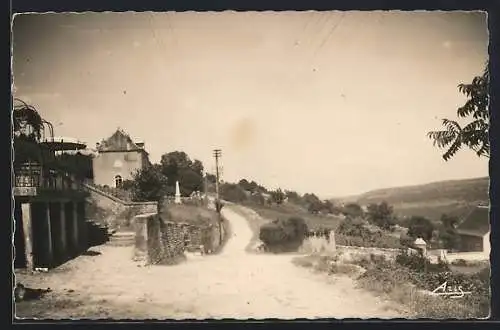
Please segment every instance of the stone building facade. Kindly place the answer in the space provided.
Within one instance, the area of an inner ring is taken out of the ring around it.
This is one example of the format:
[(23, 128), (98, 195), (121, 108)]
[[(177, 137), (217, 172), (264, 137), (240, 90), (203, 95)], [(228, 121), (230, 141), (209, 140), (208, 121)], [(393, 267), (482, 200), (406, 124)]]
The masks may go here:
[(133, 173), (145, 167), (150, 164), (148, 152), (145, 149), (143, 142), (134, 142), (128, 134), (121, 129), (117, 129), (115, 133), (107, 139), (96, 145), (97, 154), (93, 160), (93, 164), (94, 184), (99, 185), (113, 187), (119, 187), (123, 181), (132, 179)]

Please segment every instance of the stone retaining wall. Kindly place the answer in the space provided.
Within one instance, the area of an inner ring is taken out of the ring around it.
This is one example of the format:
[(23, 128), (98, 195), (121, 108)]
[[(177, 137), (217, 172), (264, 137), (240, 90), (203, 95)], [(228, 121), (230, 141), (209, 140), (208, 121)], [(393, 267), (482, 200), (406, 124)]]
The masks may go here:
[(490, 259), (490, 255), (488, 253), (480, 252), (466, 252), (448, 253), (447, 254), (445, 250), (443, 258), (443, 261), (451, 263), (457, 260), (474, 261), (486, 261)]
[(170, 263), (183, 256), (184, 248), (184, 231), (182, 227), (175, 223), (162, 221), (157, 213), (136, 215), (134, 219), (135, 235), (135, 245), (134, 260), (143, 262), (147, 264), (159, 264)]
[(301, 252), (306, 253), (319, 253), (325, 255), (336, 255), (340, 256), (341, 260), (347, 261), (364, 256), (377, 255), (383, 255), (388, 259), (394, 260), (400, 250), (399, 249), (389, 248), (362, 247), (352, 246), (336, 245), (334, 232), (331, 231), (328, 238), (312, 236), (305, 239), (300, 249)]
[(91, 185), (83, 185), (90, 193), (89, 197), (86, 204), (86, 215), (87, 219), (93, 220), (99, 223), (107, 225), (109, 228), (118, 230), (122, 229), (126, 230), (131, 229), (132, 221), (136, 215), (150, 213), (156, 213), (158, 209), (158, 202), (132, 202), (124, 201)]
[(362, 257), (369, 257), (370, 255), (383, 256), (388, 260), (395, 260), (396, 256), (398, 255), (400, 251), (399, 249), (382, 248), (364, 247), (346, 246), (337, 246), (337, 250), (342, 261), (346, 262)]
[(163, 221), (157, 213), (149, 213), (135, 216), (134, 220), (135, 242), (134, 260), (143, 262), (146, 264), (171, 264), (183, 258), (185, 251), (199, 251), (201, 247), (204, 253), (216, 251), (221, 246), (220, 234), (218, 226), (212, 226), (198, 227), (184, 223), (180, 223), (169, 221)]

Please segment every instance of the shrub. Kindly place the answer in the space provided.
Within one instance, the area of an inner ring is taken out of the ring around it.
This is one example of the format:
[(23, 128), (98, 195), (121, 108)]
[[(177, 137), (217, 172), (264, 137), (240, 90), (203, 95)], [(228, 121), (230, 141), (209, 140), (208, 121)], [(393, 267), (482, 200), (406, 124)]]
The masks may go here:
[(393, 228), (395, 224), (393, 212), (393, 207), (388, 204), (388, 203), (384, 201), (379, 204), (369, 204), (367, 214), (369, 221), (381, 228), (389, 230)]
[(411, 237), (405, 233), (401, 233), (400, 236), (400, 242), (401, 246), (406, 247), (413, 247), (415, 239)]
[(260, 240), (268, 247), (286, 246), (290, 244), (298, 248), (303, 241), (307, 234), (308, 229), (304, 219), (297, 217), (291, 217), (285, 220), (278, 219), (268, 224), (261, 225), (259, 236)]
[(158, 166), (152, 165), (137, 171), (133, 174), (133, 183), (126, 183), (132, 191), (132, 197), (134, 201), (157, 201), (164, 197), (168, 181), (166, 177), (163, 175)]
[(351, 246), (365, 247), (388, 248), (400, 248), (401, 246), (398, 239), (384, 233), (370, 233), (370, 236), (354, 236), (339, 234), (335, 235), (336, 244), (340, 245)]
[(265, 224), (260, 227), (259, 239), (267, 246), (272, 246), (277, 245), (286, 241), (286, 235), (282, 227), (275, 223), (268, 223), (270, 224)]
[(451, 264), (457, 266), (467, 266), (468, 264), (466, 260), (462, 259), (456, 259), (458, 260), (454, 260)]
[(304, 219), (299, 217), (290, 217), (285, 224), (285, 226), (287, 226), (291, 228), (293, 228), (293, 239), (302, 242), (306, 236), (308, 231), (308, 228), (306, 223)]
[(418, 253), (419, 254), (410, 253), (406, 250), (402, 249), (396, 257), (396, 263), (400, 265), (408, 268), (411, 270), (419, 272), (429, 271), (430, 272), (449, 271), (449, 268), (446, 263), (441, 262), (437, 264), (433, 264), (426, 258), (422, 254)]
[[(401, 267), (400, 265), (387, 263), (369, 269), (359, 278), (358, 283), (364, 288), (375, 292), (388, 294), (391, 298), (408, 305), (417, 317), (432, 318), (469, 318), (486, 317), (489, 313), (489, 268), (473, 275), (456, 276), (450, 272), (432, 272), (428, 273), (413, 271), (406, 267)], [(448, 286), (462, 286), (463, 291), (472, 291), (471, 295), (467, 295), (460, 299), (450, 299), (446, 297), (438, 297), (416, 294), (408, 283), (412, 283), (420, 288), (424, 288), (432, 291), (446, 281)]]
[(239, 203), (246, 201), (248, 197), (246, 193), (239, 185), (235, 184), (227, 183), (225, 183), (220, 186), (220, 195), (222, 199), (232, 202)]
[(339, 234), (341, 234), (349, 236), (356, 236), (365, 237), (371, 235), (370, 231), (366, 228), (364, 226), (363, 220), (360, 218), (354, 218), (348, 217), (339, 225), (338, 230), (337, 230)]
[(423, 238), (427, 243), (432, 239), (434, 228), (434, 226), (430, 220), (424, 217), (418, 216), (414, 216), (409, 219), (408, 235), (415, 238), (419, 237)]
[(411, 274), (409, 270), (405, 268), (392, 264), (385, 264), (383, 265), (377, 265), (376, 267), (370, 268), (362, 275), (361, 275), (359, 279), (362, 286), (370, 290), (378, 292), (390, 293), (392, 291), (398, 286), (404, 283), (410, 282)]
[(361, 266), (355, 264), (331, 262), (329, 264), (328, 273), (329, 275), (334, 274), (341, 274), (350, 275), (350, 276), (358, 274), (362, 274), (364, 271)]
[(411, 301), (411, 306), (418, 318), (427, 318), (438, 319), (451, 318), (462, 319), (483, 318), (489, 316), (490, 306), (490, 297), (469, 295), (459, 299), (448, 299), (441, 297), (419, 295), (415, 295), (413, 301)]

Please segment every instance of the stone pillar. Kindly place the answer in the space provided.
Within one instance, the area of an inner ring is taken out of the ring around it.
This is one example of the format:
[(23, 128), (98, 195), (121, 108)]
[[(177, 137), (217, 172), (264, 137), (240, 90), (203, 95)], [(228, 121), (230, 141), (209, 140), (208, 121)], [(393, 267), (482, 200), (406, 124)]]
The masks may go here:
[(79, 219), (78, 204), (77, 202), (73, 202), (73, 238), (75, 253), (78, 253), (80, 250), (79, 229)]
[(65, 202), (61, 202), (60, 205), (61, 209), (60, 210), (60, 235), (59, 239), (60, 239), (61, 252), (64, 257), (62, 258), (66, 258), (68, 254), (67, 247), (67, 242), (66, 237), (67, 239), (66, 226), (66, 213)]
[(30, 203), (21, 203), (22, 217), (22, 221), (24, 236), (25, 250), (26, 264), (28, 271), (34, 271), (33, 250), (33, 243), (32, 220), (32, 216), (31, 207)]
[(331, 251), (334, 252), (336, 251), (335, 233), (332, 229), (329, 233), (329, 243), (331, 247)]
[(148, 222), (148, 216), (142, 215), (138, 215), (134, 218), (135, 240), (134, 254), (133, 261), (140, 261), (147, 262), (148, 256), (148, 230), (147, 226)]
[(48, 248), (48, 252), (47, 250), (48, 256), (48, 262), (51, 266), (54, 259), (53, 243), (52, 238), (52, 227), (51, 220), (50, 203), (46, 203), (46, 226), (47, 230)]
[(89, 246), (87, 231), (88, 231), (88, 226), (85, 215), (86, 208), (85, 207), (85, 202), (79, 202), (78, 205), (79, 225), (80, 225), (79, 230), (79, 235), (80, 249), (82, 250), (86, 250)]

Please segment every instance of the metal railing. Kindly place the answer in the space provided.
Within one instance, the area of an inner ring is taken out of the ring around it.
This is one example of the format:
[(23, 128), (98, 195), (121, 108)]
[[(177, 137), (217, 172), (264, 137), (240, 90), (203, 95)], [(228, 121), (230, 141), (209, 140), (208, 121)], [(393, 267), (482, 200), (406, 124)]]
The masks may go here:
[(22, 188), (35, 188), (38, 190), (54, 190), (58, 191), (75, 190), (80, 190), (82, 187), (82, 181), (74, 175), (59, 170), (41, 167), (41, 164), (29, 162), (18, 165), (14, 168), (15, 182), (14, 186)]

